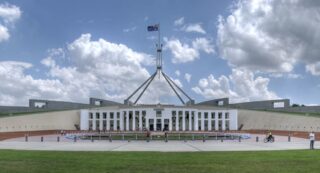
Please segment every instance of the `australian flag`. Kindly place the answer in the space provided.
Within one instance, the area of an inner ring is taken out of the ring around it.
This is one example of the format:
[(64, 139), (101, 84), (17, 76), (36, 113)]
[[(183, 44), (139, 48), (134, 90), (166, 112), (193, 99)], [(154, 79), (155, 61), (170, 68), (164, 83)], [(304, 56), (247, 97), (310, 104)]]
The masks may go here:
[(159, 29), (159, 25), (157, 24), (155, 25), (148, 26), (147, 30), (150, 31), (158, 31)]

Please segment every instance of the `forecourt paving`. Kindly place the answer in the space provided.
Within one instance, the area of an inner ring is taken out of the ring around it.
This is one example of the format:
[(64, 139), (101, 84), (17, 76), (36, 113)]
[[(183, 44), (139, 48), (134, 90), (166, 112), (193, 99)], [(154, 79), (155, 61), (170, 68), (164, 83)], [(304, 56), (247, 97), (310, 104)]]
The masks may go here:
[[(220, 141), (208, 140), (204, 142), (200, 140), (196, 141), (170, 141), (166, 142), (162, 141), (152, 141), (148, 142), (144, 141), (122, 141), (114, 140), (111, 142), (105, 140), (103, 141), (82, 141), (72, 142), (72, 140), (59, 142), (49, 141), (42, 142), (36, 141), (25, 142), (17, 140), (8, 140), (0, 142), (0, 149), (29, 150), (37, 150), (60, 151), (149, 151), (172, 152), (183, 152), (206, 151), (248, 151), (271, 150), (284, 150), (307, 149), (309, 148), (309, 141), (306, 139), (297, 138), (293, 138), (289, 143), (286, 137), (276, 136), (277, 141), (273, 143), (265, 143), (262, 141), (256, 142), (254, 138), (243, 140), (240, 142), (237, 140), (225, 140), (222, 142)], [(315, 147), (316, 149), (320, 148), (320, 144), (316, 143)]]

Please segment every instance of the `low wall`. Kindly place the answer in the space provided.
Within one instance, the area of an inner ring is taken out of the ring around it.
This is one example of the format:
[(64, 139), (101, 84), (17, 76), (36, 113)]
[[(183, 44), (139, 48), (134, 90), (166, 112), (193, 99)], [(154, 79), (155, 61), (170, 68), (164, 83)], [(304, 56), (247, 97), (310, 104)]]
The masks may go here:
[(56, 130), (60, 129), (69, 130), (76, 130), (75, 125), (76, 124), (80, 125), (80, 110), (70, 110), (68, 111), (58, 111), (54, 112), (38, 113), (25, 115), (8, 117), (4, 117), (0, 118), (0, 132), (7, 132), (24, 131), (28, 131), (51, 130)]
[(320, 118), (307, 116), (298, 115), (283, 113), (262, 111), (244, 110), (238, 110), (238, 124), (239, 128), (243, 123), (243, 127), (242, 130), (260, 129), (271, 130), (279, 130), (300, 131), (315, 131), (320, 132)]

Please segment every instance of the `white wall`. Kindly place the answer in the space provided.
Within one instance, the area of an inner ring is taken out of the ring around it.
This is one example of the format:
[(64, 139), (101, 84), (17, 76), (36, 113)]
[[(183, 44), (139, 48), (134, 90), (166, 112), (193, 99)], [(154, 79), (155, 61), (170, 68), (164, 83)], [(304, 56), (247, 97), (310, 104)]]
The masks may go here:
[(245, 130), (253, 129), (278, 130), (282, 130), (303, 131), (315, 131), (320, 132), (320, 118), (315, 117), (311, 117), (299, 115), (282, 113), (269, 112), (263, 111), (243, 110), (239, 110), (238, 113), (238, 121), (239, 127), (242, 123), (244, 125), (242, 129)]
[(6, 117), (0, 118), (0, 132), (4, 132), (25, 131), (50, 130), (58, 130), (62, 129), (69, 130), (74, 130), (76, 129), (74, 125), (77, 124), (79, 125), (80, 121), (80, 111), (78, 110), (71, 110), (69, 111), (61, 111), (42, 113), (31, 114), (18, 116)]

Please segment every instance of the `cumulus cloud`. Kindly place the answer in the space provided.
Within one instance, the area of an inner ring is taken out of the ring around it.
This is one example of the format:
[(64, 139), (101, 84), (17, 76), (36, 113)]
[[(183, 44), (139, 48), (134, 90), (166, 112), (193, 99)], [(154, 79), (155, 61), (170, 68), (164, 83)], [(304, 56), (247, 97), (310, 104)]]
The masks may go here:
[(177, 29), (185, 32), (193, 32), (202, 34), (206, 34), (206, 32), (203, 28), (201, 23), (193, 23), (185, 24), (185, 19), (186, 18), (182, 17), (177, 19), (174, 21), (174, 26), (178, 27), (180, 29)]
[(177, 76), (181, 76), (179, 75), (181, 74), (179, 70), (176, 70), (175, 73)]
[(202, 96), (207, 99), (214, 99), (218, 98), (229, 97), (231, 102), (239, 102), (260, 100), (267, 99), (273, 99), (280, 98), (276, 94), (268, 89), (269, 79), (258, 76), (259, 77), (255, 77), (253, 73), (249, 71), (241, 70), (237, 69), (233, 69), (232, 74), (227, 77), (223, 75), (216, 79), (212, 74), (205, 78), (200, 79), (197, 86), (193, 87), (192, 90), (196, 93)]
[[(143, 82), (147, 79), (150, 75), (146, 68), (149, 64), (145, 62), (154, 61), (153, 56), (143, 53), (134, 51), (125, 45), (113, 43), (101, 38), (97, 40), (91, 40), (91, 34), (84, 34), (66, 46), (66, 49), (50, 49), (48, 52), (48, 57), (44, 58), (41, 62), (47, 69), (47, 79), (37, 79), (32, 76), (27, 74), (27, 70), (32, 69), (32, 64), (23, 62), (0, 62), (0, 79), (3, 83), (0, 87), (0, 105), (26, 105), (28, 99), (33, 98), (62, 100), (87, 103), (89, 97), (95, 97), (122, 102), (127, 97)], [(177, 101), (172, 90), (163, 78), (156, 77), (142, 98), (139, 103), (171, 103)], [(68, 56), (68, 63), (59, 63), (64, 60), (63, 56)], [(172, 79), (181, 87), (183, 86), (178, 79)], [(131, 100), (135, 100), (136, 96)]]
[(14, 5), (11, 5), (6, 3), (4, 4), (0, 4), (0, 42), (2, 42), (7, 40), (10, 38), (9, 29), (14, 23), (14, 22), (20, 18), (21, 14), (20, 8)]
[(208, 54), (214, 52), (214, 49), (212, 43), (206, 38), (197, 38), (193, 40), (191, 45), (190, 45), (186, 43), (181, 43), (180, 40), (174, 38), (170, 40), (166, 38), (164, 39), (165, 43), (164, 50), (169, 49), (171, 52), (173, 56), (172, 61), (172, 63), (182, 63), (191, 62), (195, 60), (200, 58), (200, 51), (202, 51)]
[(313, 75), (320, 76), (320, 61), (314, 64), (310, 64), (306, 65), (306, 71), (312, 74)]
[(194, 32), (204, 34), (206, 34), (206, 31), (203, 29), (201, 24), (200, 23), (197, 23), (193, 24), (189, 24), (182, 27), (181, 29), (186, 32)]
[(243, 68), (255, 71), (260, 71), (278, 73), (291, 72), (297, 63), (301, 62), (307, 64), (307, 70), (313, 74), (317, 68), (312, 68), (311, 64), (319, 62), (320, 54), (320, 3), (317, 1), (308, 1), (302, 0), (288, 1), (270, 0), (266, 1), (262, 0), (255, 1), (243, 0), (237, 2), (231, 9), (231, 14), (225, 18), (221, 16), (219, 19), (217, 41), (217, 45), (221, 56), (228, 61), (231, 66), (239, 68)]
[(188, 73), (185, 73), (185, 76), (184, 76), (188, 83), (190, 83), (192, 75)]
[(52, 99), (61, 98), (66, 98), (67, 93), (63, 90), (64, 86), (59, 80), (48, 80), (36, 79), (31, 76), (26, 74), (25, 71), (31, 68), (33, 64), (23, 62), (11, 61), (2, 61), (0, 64), (0, 80), (2, 81), (0, 87), (0, 104), (3, 105), (22, 105), (22, 104), (26, 105), (27, 99), (32, 98), (38, 98), (45, 95), (47, 97)]
[(194, 49), (199, 50), (201, 50), (209, 54), (210, 53), (214, 53), (214, 49), (213, 46), (209, 40), (205, 38), (196, 38), (192, 43)]
[(176, 26), (180, 26), (184, 24), (184, 17), (182, 17), (174, 21), (174, 25)]

